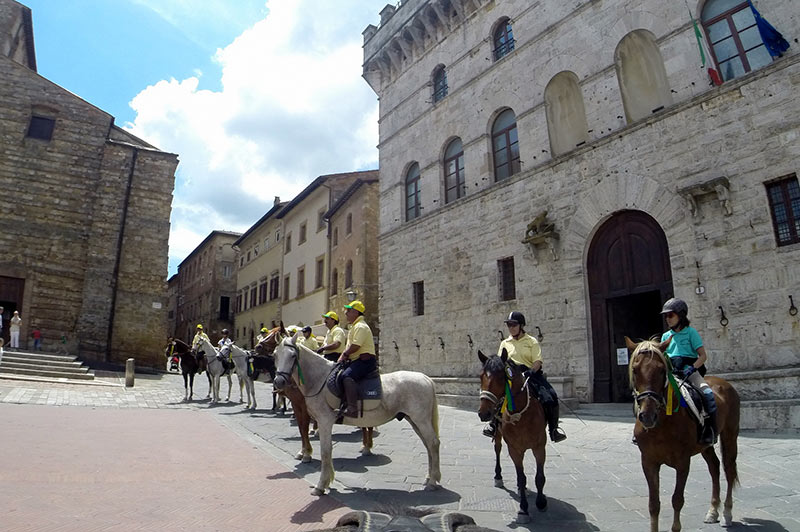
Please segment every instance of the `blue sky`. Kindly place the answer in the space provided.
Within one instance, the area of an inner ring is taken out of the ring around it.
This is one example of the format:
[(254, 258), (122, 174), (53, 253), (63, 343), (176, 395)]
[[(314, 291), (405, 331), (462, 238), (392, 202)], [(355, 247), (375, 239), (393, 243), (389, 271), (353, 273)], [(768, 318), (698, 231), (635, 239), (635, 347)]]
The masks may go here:
[(371, 0), (115, 0), (22, 0), (32, 11), (38, 73), (115, 116), (116, 123), (165, 151), (179, 154), (180, 162), (176, 178), (171, 225), (169, 275), (174, 274), (180, 261), (214, 229), (244, 231), (270, 208), (275, 195), (288, 200), (319, 175), (377, 167), (377, 98), (361, 77), (362, 31), (369, 24), (378, 24), (379, 12), (386, 2)]

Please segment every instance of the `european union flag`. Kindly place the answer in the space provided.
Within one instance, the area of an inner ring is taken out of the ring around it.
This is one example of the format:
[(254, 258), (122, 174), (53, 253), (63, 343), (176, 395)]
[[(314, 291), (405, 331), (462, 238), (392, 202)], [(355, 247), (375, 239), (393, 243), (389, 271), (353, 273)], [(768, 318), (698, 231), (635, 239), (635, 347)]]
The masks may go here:
[(768, 51), (772, 57), (781, 57), (783, 53), (789, 48), (789, 44), (783, 37), (781, 33), (772, 26), (769, 22), (765, 20), (753, 5), (751, 0), (747, 0), (750, 6), (754, 16), (761, 37)]

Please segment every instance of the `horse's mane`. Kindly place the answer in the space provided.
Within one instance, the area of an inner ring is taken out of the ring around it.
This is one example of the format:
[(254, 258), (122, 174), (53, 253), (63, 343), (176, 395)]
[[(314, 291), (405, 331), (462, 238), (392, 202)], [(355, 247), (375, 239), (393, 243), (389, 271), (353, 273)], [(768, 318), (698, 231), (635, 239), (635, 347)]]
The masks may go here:
[(665, 367), (668, 372), (671, 371), (671, 365), (664, 354), (659, 347), (661, 342), (654, 340), (645, 340), (639, 343), (638, 343), (630, 358), (628, 370), (629, 384), (631, 388), (635, 390), (633, 378), (633, 362), (638, 355), (649, 352), (649, 353), (658, 357)]
[(190, 349), (190, 345), (179, 339), (175, 338), (173, 339), (175, 343), (181, 345), (186, 348), (189, 349)]
[(485, 371), (493, 373), (496, 372), (505, 373), (505, 364), (500, 356), (492, 355), (486, 361), (484, 365)]

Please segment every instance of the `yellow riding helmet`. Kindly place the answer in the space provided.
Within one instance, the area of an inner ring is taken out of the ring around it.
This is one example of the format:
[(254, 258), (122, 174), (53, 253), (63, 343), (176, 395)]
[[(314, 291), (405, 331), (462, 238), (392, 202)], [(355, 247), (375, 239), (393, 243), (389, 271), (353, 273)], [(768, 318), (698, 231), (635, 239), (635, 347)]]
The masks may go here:
[(344, 307), (356, 310), (361, 313), (363, 314), (365, 312), (365, 308), (364, 304), (360, 301), (359, 300), (355, 300), (348, 304), (345, 304)]
[(198, 324), (196, 328), (202, 330), (203, 328), (202, 324)]
[(265, 327), (264, 327), (260, 329), (262, 333), (267, 333), (268, 331), (269, 330)]
[(330, 311), (325, 314), (321, 315), (325, 318), (330, 318), (337, 322), (339, 322), (338, 314), (334, 311)]

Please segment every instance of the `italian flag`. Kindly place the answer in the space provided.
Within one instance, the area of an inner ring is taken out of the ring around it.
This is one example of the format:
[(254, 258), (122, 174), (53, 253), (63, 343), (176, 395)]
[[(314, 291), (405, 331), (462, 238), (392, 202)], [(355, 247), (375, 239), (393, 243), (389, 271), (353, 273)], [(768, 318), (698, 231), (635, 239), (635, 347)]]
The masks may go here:
[(701, 68), (706, 70), (712, 83), (716, 86), (722, 85), (722, 80), (717, 69), (710, 52), (708, 46), (705, 36), (698, 26), (697, 22), (693, 17), (690, 10), (690, 17), (692, 21), (696, 38), (698, 44), (701, 61)]

